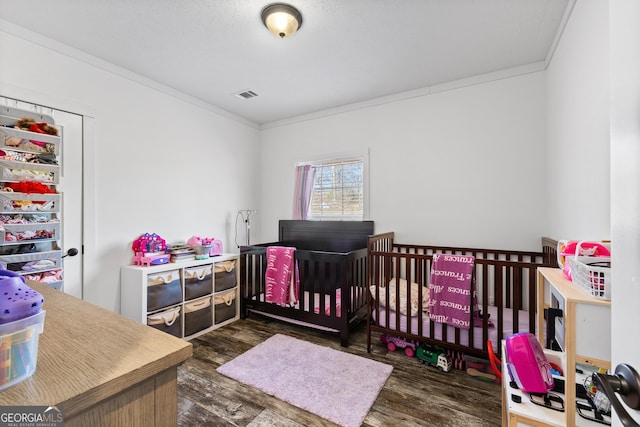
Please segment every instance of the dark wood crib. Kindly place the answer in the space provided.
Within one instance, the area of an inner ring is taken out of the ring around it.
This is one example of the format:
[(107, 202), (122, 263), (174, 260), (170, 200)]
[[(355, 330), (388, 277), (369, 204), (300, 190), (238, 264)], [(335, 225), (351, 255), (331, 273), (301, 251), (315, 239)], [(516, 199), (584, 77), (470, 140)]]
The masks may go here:
[[(541, 252), (536, 252), (402, 244), (394, 242), (394, 233), (385, 233), (369, 237), (368, 243), (368, 271), (370, 287), (369, 300), (367, 345), (370, 352), (372, 333), (386, 334), (437, 345), (467, 354), (487, 358), (489, 340), (492, 344), (495, 353), (500, 353), (500, 340), (515, 332), (536, 332), (536, 278), (537, 266), (557, 266), (555, 241), (546, 238), (542, 240), (543, 248)], [(478, 306), (482, 316), (482, 324), (470, 329), (463, 329), (430, 320), (428, 313), (428, 289), (432, 259), (434, 253), (475, 256), (475, 278)]]
[[(349, 330), (360, 321), (367, 318), (367, 247), (368, 237), (374, 233), (374, 221), (315, 221), (281, 220), (279, 224), (279, 241), (241, 247), (240, 260), (241, 311), (243, 318), (253, 312), (302, 325), (339, 333), (341, 346), (348, 346)], [(295, 257), (298, 265), (300, 281), (300, 301), (294, 306), (282, 306), (265, 301), (266, 248), (270, 246), (287, 246), (296, 248)]]

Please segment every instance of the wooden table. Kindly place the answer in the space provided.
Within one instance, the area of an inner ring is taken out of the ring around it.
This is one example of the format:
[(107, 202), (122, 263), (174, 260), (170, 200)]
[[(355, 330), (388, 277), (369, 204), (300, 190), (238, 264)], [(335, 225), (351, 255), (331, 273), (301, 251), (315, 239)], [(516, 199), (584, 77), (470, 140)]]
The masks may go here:
[(36, 371), (32, 377), (0, 393), (0, 405), (55, 406), (63, 409), (65, 426), (177, 426), (177, 366), (192, 355), (192, 344), (139, 323), (41, 284), (29, 282), (29, 286), (44, 294), (46, 314), (43, 333), (39, 336), (39, 347)]

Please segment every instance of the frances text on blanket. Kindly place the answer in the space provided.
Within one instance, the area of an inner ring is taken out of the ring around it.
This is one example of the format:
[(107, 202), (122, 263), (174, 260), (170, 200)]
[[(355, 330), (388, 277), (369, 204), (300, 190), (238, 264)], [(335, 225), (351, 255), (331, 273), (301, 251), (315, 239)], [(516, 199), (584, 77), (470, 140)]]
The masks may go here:
[(472, 257), (468, 256), (467, 256), (466, 256), (444, 255), (444, 259), (445, 261), (454, 262), (462, 262), (472, 264), (474, 263), (474, 259)]
[(443, 300), (444, 301), (440, 301), (440, 306), (452, 308), (457, 310), (462, 311), (465, 313), (470, 313), (470, 309), (469, 305), (468, 305), (457, 303), (451, 301), (447, 301)]
[(447, 291), (451, 293), (455, 293), (463, 295), (470, 295), (471, 293), (469, 289), (463, 289), (452, 286), (447, 287)]
[(465, 276), (469, 276), (463, 273), (459, 272), (448, 271), (442, 270), (434, 270), (436, 269), (432, 270), (432, 274), (436, 276), (440, 276), (451, 277), (456, 279), (460, 281), (464, 281), (465, 280)]

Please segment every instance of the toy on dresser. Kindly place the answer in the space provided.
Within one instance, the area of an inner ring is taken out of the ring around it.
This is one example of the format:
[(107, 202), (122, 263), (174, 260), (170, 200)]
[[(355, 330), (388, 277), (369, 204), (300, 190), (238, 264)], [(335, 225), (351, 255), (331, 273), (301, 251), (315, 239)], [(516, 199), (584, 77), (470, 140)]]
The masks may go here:
[(209, 257), (217, 256), (222, 254), (222, 242), (219, 240), (212, 237), (205, 237), (193, 236), (187, 241), (187, 245), (191, 246), (195, 250), (196, 254), (196, 259), (205, 259)]
[(155, 233), (145, 233), (133, 241), (132, 248), (134, 252), (133, 261), (133, 265), (147, 265), (145, 266), (165, 264), (169, 262), (169, 255), (167, 252), (167, 246), (165, 240)]

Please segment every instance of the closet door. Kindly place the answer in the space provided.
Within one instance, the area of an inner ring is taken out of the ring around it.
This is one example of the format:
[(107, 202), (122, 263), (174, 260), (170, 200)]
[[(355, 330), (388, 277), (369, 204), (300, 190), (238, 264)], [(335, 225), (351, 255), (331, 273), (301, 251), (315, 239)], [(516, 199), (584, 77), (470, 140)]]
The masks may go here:
[(63, 257), (64, 279), (64, 292), (82, 299), (82, 227), (83, 223), (82, 214), (82, 193), (83, 117), (80, 115), (52, 109), (52, 114), (58, 126), (62, 128), (63, 142), (60, 156), (61, 164), (60, 183), (57, 188), (62, 197), (62, 205), (60, 214), (62, 222), (62, 237), (60, 244), (64, 256), (68, 250), (74, 248), (78, 250), (78, 254), (74, 256), (67, 256)]

